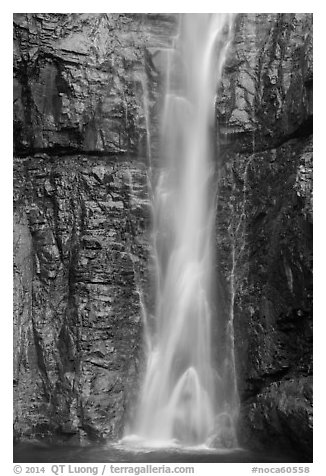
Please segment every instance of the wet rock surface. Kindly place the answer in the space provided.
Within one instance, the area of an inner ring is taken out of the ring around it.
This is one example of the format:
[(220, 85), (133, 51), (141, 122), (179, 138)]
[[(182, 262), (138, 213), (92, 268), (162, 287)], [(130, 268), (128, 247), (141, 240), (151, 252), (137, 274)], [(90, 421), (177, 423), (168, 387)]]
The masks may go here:
[(16, 157), (14, 172), (15, 259), (14, 336), (15, 433), (17, 437), (54, 437), (73, 441), (119, 437), (135, 403), (139, 382), (139, 362), (143, 346), (142, 319), (143, 306), (151, 307), (152, 294), (149, 290), (149, 247), (150, 217), (147, 169), (149, 163), (141, 158), (148, 156), (149, 116), (158, 99), (161, 85), (159, 79), (164, 68), (164, 49), (169, 45), (171, 32), (175, 27), (175, 19), (167, 15), (117, 14), (14, 14), (14, 145)]
[(15, 286), (15, 314), (14, 318), (15, 360), (14, 380), (16, 401), (15, 428), (17, 436), (42, 437), (56, 434), (61, 437), (121, 437), (128, 406), (137, 388), (138, 368), (142, 347), (142, 300), (146, 301), (146, 272), (149, 248), (149, 209), (146, 166), (140, 162), (111, 161), (107, 159), (79, 157), (51, 158), (35, 157), (15, 160), (16, 187), (14, 208)]
[[(219, 265), (229, 287), (232, 273), (234, 277), (234, 318), (237, 374), (241, 401), (240, 438), (245, 446), (262, 447), (269, 441), (270, 447), (285, 446), (301, 449), (312, 447), (306, 443), (312, 438), (312, 247), (312, 139), (293, 139), (278, 148), (251, 154), (232, 155), (222, 170), (219, 195), (219, 221), (217, 238), (219, 254)], [(297, 429), (300, 425), (302, 442), (297, 444)], [(261, 436), (265, 430), (269, 436)]]
[(53, 153), (75, 151), (110, 153), (134, 153), (142, 155), (146, 153), (146, 109), (156, 95), (158, 73), (152, 58), (169, 45), (171, 29), (175, 28), (174, 21), (166, 15), (118, 14), (14, 14), (14, 132), (16, 152), (27, 154), (36, 150), (50, 149)]
[(236, 363), (241, 406), (239, 425), (239, 442), (245, 446), (256, 449), (269, 448), (294, 450), (310, 461), (312, 457), (312, 14), (242, 14), (236, 19), (233, 49), (226, 67), (217, 103), (217, 114), (220, 130), (218, 159), (221, 164), (218, 195), (217, 234), (218, 273), (224, 289), (224, 308), (231, 309), (233, 299)]
[[(14, 211), (14, 363), (15, 429), (16, 437), (49, 437), (73, 441), (119, 437), (136, 398), (142, 355), (142, 305), (151, 309), (150, 234), (150, 191), (148, 187), (148, 160), (157, 161), (159, 122), (167, 54), (177, 27), (175, 16), (150, 14), (14, 14), (14, 144), (15, 148)], [(237, 371), (241, 403), (239, 439), (247, 448), (289, 447), (311, 458), (312, 242), (312, 14), (241, 14), (236, 19), (234, 43), (218, 95), (216, 114), (220, 129), (218, 141), (219, 191), (216, 244), (218, 257), (219, 297), (227, 313), (230, 308), (232, 272), (234, 277), (234, 317)]]
[(246, 150), (271, 148), (296, 135), (308, 135), (312, 133), (312, 90), (313, 82), (312, 59), (312, 14), (295, 14), (282, 13), (264, 14), (252, 14), (238, 14), (235, 23), (233, 44), (225, 70), (224, 77), (217, 102), (217, 113), (220, 126), (220, 141), (236, 150)]

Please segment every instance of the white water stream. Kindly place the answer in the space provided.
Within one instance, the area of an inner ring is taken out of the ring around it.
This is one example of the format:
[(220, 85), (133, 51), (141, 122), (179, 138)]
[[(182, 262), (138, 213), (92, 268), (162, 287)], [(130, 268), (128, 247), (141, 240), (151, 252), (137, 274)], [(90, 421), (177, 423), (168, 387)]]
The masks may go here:
[[(163, 446), (178, 444), (185, 446), (212, 445), (223, 447), (234, 447), (236, 443), (234, 428), (234, 417), (237, 411), (232, 405), (236, 399), (230, 398), (231, 405), (219, 397), (223, 392), (223, 378), (219, 377), (212, 363), (211, 323), (212, 319), (212, 293), (214, 274), (214, 227), (216, 210), (215, 201), (213, 154), (216, 92), (232, 36), (232, 14), (185, 14), (181, 16), (179, 33), (173, 49), (169, 50), (166, 92), (162, 124), (161, 149), (162, 168), (154, 192), (154, 221), (153, 230), (157, 277), (155, 329), (147, 327), (148, 361), (137, 412), (137, 416), (132, 433), (150, 445)], [(231, 369), (235, 362), (229, 362)]]

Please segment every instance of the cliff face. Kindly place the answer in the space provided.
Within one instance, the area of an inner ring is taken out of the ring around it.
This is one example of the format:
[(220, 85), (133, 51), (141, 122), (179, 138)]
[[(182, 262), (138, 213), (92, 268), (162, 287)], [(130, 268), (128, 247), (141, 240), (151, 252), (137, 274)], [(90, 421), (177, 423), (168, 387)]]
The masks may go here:
[(217, 111), (220, 127), (220, 142), (238, 151), (248, 151), (271, 148), (293, 137), (312, 134), (312, 87), (313, 83), (312, 56), (312, 14), (243, 14), (236, 17), (234, 41), (225, 70), (224, 80), (217, 103)]
[[(119, 437), (136, 398), (142, 355), (142, 306), (151, 310), (150, 247), (150, 194), (148, 188), (148, 157), (155, 163), (166, 50), (176, 29), (175, 17), (162, 15), (80, 14), (18, 14), (14, 16), (14, 140), (15, 150), (14, 227), (14, 339), (15, 429), (17, 436), (75, 438)], [(308, 14), (244, 14), (237, 16), (233, 49), (227, 65), (215, 108), (220, 130), (218, 139), (219, 191), (216, 243), (220, 281), (226, 312), (234, 302), (235, 349), (241, 402), (239, 433), (242, 444), (257, 448), (284, 445), (307, 453), (311, 439), (311, 352), (312, 280), (311, 276), (312, 212), (312, 16)]]
[(219, 205), (217, 233), (218, 265), (234, 309), (236, 363), (241, 404), (239, 435), (241, 443), (252, 448), (289, 448), (310, 458), (312, 449), (312, 19), (310, 14), (251, 14), (238, 17), (233, 51), (226, 69), (217, 107), (221, 128)]
[[(312, 167), (312, 147), (311, 138), (303, 139), (293, 139), (276, 148), (251, 154), (239, 153), (232, 156), (223, 169), (220, 190), (220, 225), (218, 234), (219, 266), (223, 267), (223, 275), (228, 283), (234, 275), (233, 289), (236, 359), (241, 405), (239, 432), (240, 438), (245, 446), (291, 448), (305, 453), (312, 443), (312, 322), (312, 210), (311, 199)], [(232, 290), (229, 284), (230, 300)]]
[(40, 437), (55, 435), (60, 438), (121, 437), (125, 422), (135, 402), (139, 380), (139, 362), (142, 357), (142, 314), (144, 305), (150, 309), (152, 296), (148, 277), (150, 216), (147, 169), (149, 108), (159, 91), (158, 72), (152, 59), (168, 41), (173, 21), (162, 16), (158, 22), (156, 16), (91, 14), (29, 14), (14, 16), (14, 144), (15, 148), (14, 245), (14, 343), (15, 432), (17, 436)]
[(15, 167), (17, 186), (14, 217), (15, 277), (15, 359), (14, 378), (16, 401), (15, 427), (18, 434), (34, 436), (57, 434), (114, 437), (121, 434), (126, 413), (137, 389), (137, 375), (142, 346), (142, 301), (146, 283), (142, 283), (148, 252), (149, 210), (146, 169), (143, 163), (68, 156), (51, 160), (46, 155), (17, 160)]
[(158, 73), (154, 64), (161, 48), (168, 45), (171, 30), (175, 27), (173, 19), (167, 16), (131, 14), (14, 14), (14, 128), (16, 152), (25, 154), (45, 149), (49, 151), (64, 153), (78, 151), (109, 154), (124, 153), (142, 155), (146, 154), (146, 111), (157, 97)]

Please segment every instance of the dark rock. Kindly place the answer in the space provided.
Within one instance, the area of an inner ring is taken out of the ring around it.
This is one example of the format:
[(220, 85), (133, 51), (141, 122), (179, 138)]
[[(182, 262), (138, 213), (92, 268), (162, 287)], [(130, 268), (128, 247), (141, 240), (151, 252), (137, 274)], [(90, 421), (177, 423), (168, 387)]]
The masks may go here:
[[(158, 75), (151, 57), (169, 44), (169, 34), (174, 27), (173, 18), (166, 16), (115, 14), (14, 14), (14, 142), (16, 153), (32, 153), (38, 149), (50, 149), (53, 153), (78, 151), (110, 153), (125, 153), (144, 154), (146, 150), (146, 116), (144, 98), (151, 94), (147, 101), (151, 103), (156, 95), (157, 80), (152, 75)], [(150, 85), (150, 93), (146, 92)]]
[[(311, 450), (311, 422), (302, 425), (301, 432), (303, 442), (301, 446), (296, 445), (296, 429), (303, 417), (302, 408), (310, 415), (309, 401), (300, 392), (302, 382), (308, 382), (312, 370), (312, 139), (301, 140), (295, 139), (278, 148), (251, 154), (231, 154), (223, 169), (220, 182), (217, 236), (220, 269), (229, 284), (231, 273), (235, 275), (234, 296), (234, 318), (238, 383), (242, 405), (239, 438), (245, 445), (277, 447), (285, 443), (295, 451), (307, 444), (305, 448), (306, 456)], [(281, 411), (283, 420), (287, 411), (290, 421), (285, 432), (284, 424), (278, 423)], [(293, 392), (297, 384), (298, 390), (294, 399), (288, 391)], [(275, 396), (274, 406), (278, 411), (269, 409)]]
[(220, 141), (237, 150), (259, 150), (275, 146), (296, 135), (311, 135), (312, 128), (312, 14), (292, 14), (288, 13), (254, 14), (238, 14), (235, 24), (234, 42), (225, 71), (217, 102), (217, 110), (220, 127)]
[(93, 158), (85, 165), (81, 158), (67, 157), (63, 160), (32, 157), (15, 162), (16, 185), (14, 251), (15, 291), (14, 301), (15, 369), (14, 373), (16, 406), (15, 431), (18, 436), (43, 437), (58, 434), (64, 439), (78, 433), (80, 437), (86, 433), (89, 438), (121, 436), (128, 399), (133, 393), (142, 346), (142, 314), (140, 283), (146, 289), (146, 265), (148, 253), (149, 205), (146, 192), (147, 179), (145, 166), (140, 162), (127, 162)]
[[(14, 362), (15, 430), (16, 437), (45, 437), (76, 441), (119, 436), (135, 405), (142, 368), (142, 311), (153, 312), (152, 262), (150, 258), (150, 193), (146, 166), (141, 157), (151, 158), (151, 173), (155, 176), (158, 161), (160, 116), (167, 52), (176, 30), (176, 15), (158, 14), (14, 14), (14, 144), (16, 153), (14, 191)], [(217, 262), (216, 305), (217, 311), (213, 337), (217, 344), (214, 357), (218, 363), (227, 343), (221, 343), (233, 301), (236, 361), (241, 404), (238, 440), (247, 447), (271, 449), (283, 446), (311, 458), (312, 286), (312, 14), (239, 14), (236, 16), (234, 41), (219, 90), (216, 108), (219, 132), (216, 160), (219, 166), (218, 207), (216, 234)]]
[[(265, 449), (266, 447), (293, 452), (295, 448), (297, 454), (301, 456), (301, 461), (311, 461), (312, 434), (312, 381), (311, 377), (302, 377), (297, 379), (294, 378), (273, 382), (257, 395), (254, 401), (247, 402), (243, 407), (240, 422), (243, 444), (247, 447), (257, 450)], [(255, 436), (254, 440), (252, 437), (253, 433)]]

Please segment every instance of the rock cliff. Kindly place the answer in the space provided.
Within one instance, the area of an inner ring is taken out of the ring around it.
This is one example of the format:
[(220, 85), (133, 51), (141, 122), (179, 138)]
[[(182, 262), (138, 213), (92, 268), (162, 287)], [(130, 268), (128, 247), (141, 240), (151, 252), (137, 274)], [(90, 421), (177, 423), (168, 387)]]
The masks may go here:
[(148, 109), (159, 93), (158, 73), (151, 58), (167, 43), (174, 24), (168, 17), (151, 15), (89, 14), (16, 14), (14, 18), (14, 145), (15, 149), (14, 222), (14, 343), (15, 433), (19, 436), (71, 439), (114, 438), (121, 436), (127, 416), (136, 398), (142, 347), (142, 313), (145, 305), (150, 308), (151, 295), (148, 276), (150, 217), (150, 204), (148, 190)]
[(312, 14), (241, 14), (236, 17), (234, 41), (225, 70), (224, 80), (217, 102), (217, 111), (220, 127), (220, 142), (238, 151), (269, 149), (293, 137), (312, 134), (312, 87), (313, 83), (312, 56)]
[(16, 153), (25, 154), (46, 149), (54, 153), (85, 152), (111, 154), (134, 154), (142, 156), (146, 154), (146, 112), (157, 97), (158, 73), (154, 64), (161, 49), (169, 45), (171, 32), (176, 27), (172, 17), (136, 14), (14, 14), (14, 128)]
[[(152, 309), (151, 271), (149, 159), (156, 165), (159, 121), (166, 54), (176, 30), (176, 18), (170, 15), (112, 14), (14, 14), (14, 252), (14, 345), (15, 433), (17, 437), (48, 437), (67, 440), (83, 440), (119, 437), (135, 401), (142, 363), (142, 311)], [(288, 447), (310, 457), (311, 443), (312, 210), (312, 14), (241, 14), (236, 17), (234, 41), (217, 99), (218, 211), (216, 233), (219, 282), (227, 321), (230, 305), (234, 312), (236, 359), (241, 405), (239, 437), (242, 444), (254, 448)]]
[(137, 387), (137, 377), (142, 341), (142, 304), (145, 282), (142, 287), (148, 251), (149, 208), (146, 169), (142, 162), (111, 161), (106, 158), (65, 157), (61, 159), (35, 155), (31, 158), (18, 159), (15, 164), (15, 173), (18, 186), (15, 194), (14, 239), (15, 316), (14, 321), (15, 355), (14, 379), (16, 402), (15, 426), (18, 434), (33, 436), (86, 434), (90, 437), (114, 437), (121, 434), (126, 411)]
[(241, 404), (239, 435), (241, 443), (252, 448), (289, 448), (310, 459), (312, 452), (312, 16), (308, 14), (250, 14), (237, 17), (233, 48), (225, 73), (217, 106), (217, 112), (220, 124), (220, 172), (217, 229), (218, 266), (220, 275), (229, 292), (229, 301), (234, 313), (236, 363)]

